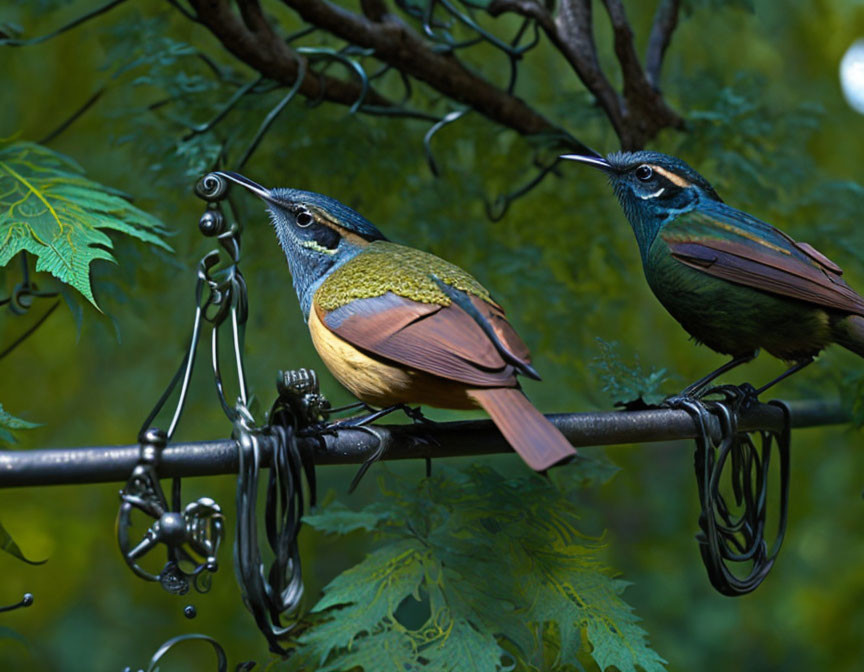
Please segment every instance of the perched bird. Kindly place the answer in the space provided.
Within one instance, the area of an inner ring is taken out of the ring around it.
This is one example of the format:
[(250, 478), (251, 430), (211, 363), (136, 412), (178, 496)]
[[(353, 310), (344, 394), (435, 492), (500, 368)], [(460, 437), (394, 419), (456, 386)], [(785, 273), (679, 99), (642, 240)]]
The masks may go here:
[(756, 357), (760, 348), (793, 365), (779, 377), (757, 390), (757, 394), (807, 365), (826, 346), (835, 342), (864, 358), (864, 299), (842, 279), (842, 269), (807, 243), (798, 242), (776, 228), (723, 202), (707, 180), (680, 159), (656, 152), (618, 152), (603, 158), (567, 154), (562, 157), (595, 166), (607, 175), (636, 236), (646, 278), (656, 297), (689, 334), (715, 351), (734, 357), (731, 361), (687, 388), (684, 393), (693, 395), (721, 374)]
[(358, 213), (333, 198), (310, 192), (283, 188), (269, 190), (235, 173), (219, 172), (224, 177), (244, 187), (265, 200), (279, 241), (287, 259), (297, 295), (317, 353), (339, 382), (363, 402), (378, 407), (418, 404), (457, 409), (484, 408), (507, 440), (533, 470), (544, 470), (577, 453), (565, 437), (532, 405), (519, 388), (517, 373), (537, 378), (527, 348), (508, 322), (502, 309), (479, 282), (462, 269), (431, 254), (388, 241), (378, 229)]

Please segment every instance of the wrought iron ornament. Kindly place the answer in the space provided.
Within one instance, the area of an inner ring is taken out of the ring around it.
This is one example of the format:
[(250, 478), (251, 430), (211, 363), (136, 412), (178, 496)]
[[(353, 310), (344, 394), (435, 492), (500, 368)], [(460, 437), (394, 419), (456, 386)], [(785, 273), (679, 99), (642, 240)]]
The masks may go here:
[[(671, 405), (685, 410), (692, 416), (698, 432), (694, 460), (701, 509), (697, 539), (710, 582), (719, 593), (729, 596), (740, 596), (751, 592), (759, 586), (773, 567), (784, 538), (788, 517), (790, 478), (790, 412), (786, 404), (778, 401), (768, 402), (783, 409), (785, 424), (780, 432), (761, 430), (743, 433), (738, 430), (739, 417), (754, 399), (751, 389), (727, 385), (709, 389), (702, 397), (720, 397), (716, 400), (679, 398)], [(766, 539), (771, 456), (775, 449), (779, 458), (779, 500), (777, 529), (771, 545)], [(712, 433), (711, 428), (715, 421), (720, 431)], [(731, 489), (732, 501), (724, 493), (724, 482), (726, 491)]]
[[(191, 338), (179, 368), (143, 425), (139, 436), (140, 458), (122, 492), (117, 529), (118, 542), (125, 561), (138, 576), (148, 581), (159, 581), (166, 591), (183, 595), (192, 587), (202, 593), (209, 589), (211, 574), (217, 570), (217, 554), (224, 535), (224, 521), (221, 509), (211, 498), (201, 498), (183, 507), (180, 478), (173, 479), (170, 505), (159, 481), (160, 456), (176, 430), (185, 406), (203, 325), (210, 323), (211, 365), (217, 397), (226, 416), (233, 426), (240, 464), (237, 485), (237, 520), (234, 553), (235, 571), (246, 605), (274, 652), (285, 653), (278, 640), (294, 627), (289, 617), (300, 607), (303, 590), (297, 537), (304, 508), (303, 477), (305, 473), (313, 504), (315, 480), (311, 455), (302, 455), (294, 438), (298, 431), (323, 426), (330, 406), (319, 390), (315, 373), (304, 369), (279, 375), (278, 395), (267, 424), (257, 423), (249, 409), (250, 400), (244, 366), (244, 333), (249, 312), (246, 282), (239, 268), (241, 227), (236, 219), (229, 225), (219, 203), (227, 197), (228, 183), (218, 174), (209, 174), (196, 185), (196, 194), (209, 203), (198, 224), (201, 233), (218, 241), (220, 248), (207, 253), (198, 264)], [(266, 569), (257, 534), (259, 472), (265, 462), (272, 463), (264, 507), (265, 529), (272, 561)], [(220, 361), (219, 336), (226, 330), (231, 341), (237, 396), (233, 403), (227, 400)], [(157, 575), (140, 567), (139, 559), (161, 543), (167, 547), (167, 562)], [(130, 540), (131, 517), (136, 509), (154, 520), (137, 545)], [(178, 397), (167, 431), (152, 426), (171, 395), (179, 388)], [(197, 611), (190, 604), (183, 612), (192, 619)]]
[[(210, 586), (210, 575), (218, 569), (216, 556), (224, 534), (223, 518), (220, 507), (212, 499), (203, 497), (187, 505), (182, 513), (176, 508), (170, 509), (158, 478), (159, 457), (167, 442), (167, 435), (162, 430), (148, 429), (140, 436), (141, 456), (126, 486), (120, 493), (122, 502), (118, 516), (117, 531), (119, 545), (125, 561), (137, 576), (149, 581), (158, 581), (166, 591), (181, 595), (188, 592), (191, 584), (200, 592), (206, 592)], [(152, 574), (138, 565), (138, 560), (160, 543), (167, 547), (167, 561), (159, 574)], [(130, 540), (131, 514), (136, 508), (155, 520), (139, 543), (133, 547)]]

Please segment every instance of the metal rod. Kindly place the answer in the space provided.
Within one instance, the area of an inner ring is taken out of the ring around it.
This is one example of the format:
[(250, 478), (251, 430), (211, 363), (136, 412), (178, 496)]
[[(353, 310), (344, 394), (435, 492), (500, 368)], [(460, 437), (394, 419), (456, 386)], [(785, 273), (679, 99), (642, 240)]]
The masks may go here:
[[(47, 485), (121, 482), (127, 479), (139, 456), (139, 449), (137, 445), (46, 449), (23, 451), (0, 451), (0, 488)], [(562, 414), (547, 416), (576, 447), (679, 440), (696, 438), (694, 420), (683, 410), (655, 409), (657, 410)], [(490, 420), (480, 420), (418, 425), (375, 425), (374, 429), (388, 445), (383, 459), (435, 458), (503, 453), (512, 450)], [(163, 451), (159, 473), (164, 477), (186, 477), (236, 473), (238, 468), (237, 446), (232, 439), (172, 444)], [(378, 439), (368, 431), (346, 428), (329, 435), (300, 439), (306, 449), (314, 452), (316, 465), (361, 464), (378, 446)], [(804, 401), (790, 403), (793, 429), (846, 423), (850, 418), (838, 403), (819, 401)], [(777, 407), (759, 403), (741, 418), (739, 430), (781, 429), (783, 412)], [(263, 462), (269, 466), (269, 441), (262, 436)]]

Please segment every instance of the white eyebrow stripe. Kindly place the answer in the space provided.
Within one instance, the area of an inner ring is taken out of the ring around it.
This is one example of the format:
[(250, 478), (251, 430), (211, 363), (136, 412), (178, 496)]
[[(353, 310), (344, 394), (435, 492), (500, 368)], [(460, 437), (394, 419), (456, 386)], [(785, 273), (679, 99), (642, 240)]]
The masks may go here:
[(639, 199), (645, 200), (657, 197), (661, 195), (665, 190), (665, 187), (662, 187), (655, 192), (651, 194), (643, 195), (645, 196), (639, 195)]

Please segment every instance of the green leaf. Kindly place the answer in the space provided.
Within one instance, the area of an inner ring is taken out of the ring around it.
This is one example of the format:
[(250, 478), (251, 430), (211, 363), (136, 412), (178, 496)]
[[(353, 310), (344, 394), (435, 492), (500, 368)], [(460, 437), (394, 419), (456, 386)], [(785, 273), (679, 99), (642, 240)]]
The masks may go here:
[(303, 523), (326, 533), (339, 534), (347, 534), (356, 530), (374, 531), (383, 522), (391, 518), (389, 509), (378, 507), (373, 504), (360, 511), (352, 511), (337, 501), (318, 511), (304, 516)]
[(464, 472), (446, 469), (418, 485), (406, 479), (388, 478), (381, 488), (387, 498), (355, 513), (337, 504), (310, 519), (319, 530), (375, 530), (383, 544), (367, 558), (332, 581), (313, 611), (314, 624), (299, 638), (300, 647), (289, 669), (354, 670), (377, 672), (390, 660), (394, 670), (422, 669), (426, 672), (501, 672), (520, 660), (548, 659), (544, 647), (548, 632), (558, 633), (553, 660), (555, 669), (583, 668), (580, 660), (591, 656), (602, 669), (613, 665), (623, 672), (635, 671), (637, 665), (647, 672), (663, 670), (663, 661), (647, 644), (646, 635), (621, 595), (625, 586), (599, 561), (599, 540), (581, 534), (576, 527), (578, 519), (570, 487), (560, 487), (534, 474), (509, 479), (490, 469), (476, 467)]
[(399, 605), (406, 597), (416, 594), (424, 575), (424, 553), (416, 542), (404, 541), (384, 548), (371, 554), (359, 564), (334, 579), (325, 589), (325, 595), (312, 610), (317, 613), (339, 606), (327, 616), (332, 617), (304, 635), (299, 639), (317, 655), (319, 664), (323, 664), (334, 648), (350, 648), (355, 638), (363, 634), (369, 635), (390, 627), (395, 621), (394, 614)]
[(4, 526), (0, 522), (0, 549), (28, 564), (35, 565), (43, 564), (47, 560), (35, 561), (26, 558), (15, 541), (7, 531)]
[(40, 426), (38, 423), (29, 422), (11, 415), (3, 409), (2, 403), (0, 406), (0, 443), (6, 443), (10, 444), (15, 443), (15, 438), (12, 432), (18, 430), (34, 429)]
[(601, 350), (599, 355), (592, 360), (589, 366), (598, 376), (602, 383), (602, 389), (614, 403), (618, 404), (639, 401), (649, 405), (659, 404), (667, 395), (662, 392), (661, 388), (669, 380), (665, 369), (651, 369), (647, 371), (643, 369), (637, 354), (633, 365), (628, 365), (622, 360), (618, 351), (620, 345), (616, 342), (609, 342), (596, 338)]
[(19, 251), (25, 250), (37, 256), (36, 270), (48, 272), (76, 289), (96, 307), (90, 280), (90, 265), (94, 260), (101, 259), (114, 262), (111, 239), (103, 230), (113, 230), (166, 249), (171, 250), (160, 236), (166, 232), (159, 220), (133, 206), (118, 192), (98, 184), (83, 177), (83, 170), (71, 159), (34, 143), (24, 142), (0, 141), (0, 266), (5, 266)]

